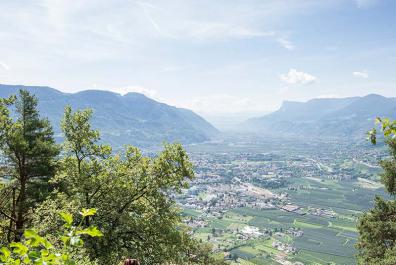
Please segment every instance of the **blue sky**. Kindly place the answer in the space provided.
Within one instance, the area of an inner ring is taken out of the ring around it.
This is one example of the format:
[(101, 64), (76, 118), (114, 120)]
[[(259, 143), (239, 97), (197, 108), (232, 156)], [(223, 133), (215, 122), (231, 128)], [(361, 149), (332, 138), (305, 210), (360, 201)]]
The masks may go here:
[(91, 89), (105, 89), (122, 93), (136, 91), (170, 104), (191, 109), (205, 115), (266, 112), (278, 108), (283, 100), (303, 101), (317, 97), (342, 97), (377, 93), (387, 96), (396, 96), (396, 1), (390, 0), (188, 0), (83, 0), (79, 1), (59, 0), (16, 0), (0, 2), (0, 84), (48, 85), (67, 92)]

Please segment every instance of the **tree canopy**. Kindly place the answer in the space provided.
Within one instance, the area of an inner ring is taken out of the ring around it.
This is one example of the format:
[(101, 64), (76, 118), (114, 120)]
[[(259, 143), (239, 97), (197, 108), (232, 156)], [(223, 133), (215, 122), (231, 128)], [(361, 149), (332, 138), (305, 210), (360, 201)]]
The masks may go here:
[[(0, 148), (2, 152), (2, 174), (0, 210), (1, 238), (2, 244), (13, 241), (9, 246), (2, 249), (0, 259), (4, 264), (18, 264), (22, 262), (36, 264), (105, 264), (118, 264), (123, 258), (130, 257), (138, 258), (143, 264), (223, 264), (212, 257), (210, 245), (201, 244), (191, 236), (190, 230), (182, 221), (179, 208), (174, 200), (174, 195), (187, 187), (189, 182), (194, 176), (193, 167), (186, 152), (180, 144), (165, 144), (162, 151), (154, 156), (145, 156), (138, 148), (128, 145), (122, 151), (114, 152), (110, 146), (102, 143), (99, 131), (91, 128), (92, 109), (73, 111), (70, 106), (66, 106), (61, 126), (64, 139), (62, 144), (58, 145), (54, 141), (52, 128), (47, 119), (39, 118), (37, 98), (22, 89), (18, 96), (0, 100)], [(73, 244), (80, 248), (76, 253), (70, 248)], [(82, 235), (92, 236), (85, 238), (83, 245)]]
[[(378, 118), (376, 122), (380, 124), (384, 138), (389, 150), (390, 157), (379, 162), (384, 172), (381, 175), (381, 181), (384, 185), (385, 189), (392, 198), (389, 200), (376, 196), (374, 203), (374, 208), (364, 214), (360, 219), (357, 227), (359, 232), (359, 239), (357, 244), (358, 254), (357, 256), (359, 264), (383, 264), (385, 265), (396, 264), (396, 202), (394, 199), (396, 192), (395, 179), (396, 181), (396, 121), (392, 121), (388, 119), (382, 119)], [(374, 145), (377, 141), (377, 130), (373, 129), (369, 134), (369, 138)]]
[(59, 149), (54, 140), (52, 128), (48, 120), (40, 117), (37, 108), (38, 101), (35, 96), (24, 90), (20, 90), (17, 97), (13, 96), (6, 99), (0, 99), (0, 148), (2, 156), (1, 163), (1, 175), (8, 180), (0, 190), (1, 201), (0, 208), (0, 212), (3, 217), (2, 226), (3, 231), (7, 231), (7, 240), (10, 241), (14, 240), (19, 241), (26, 227), (26, 223), (30, 222), (30, 216), (35, 206), (45, 198), (51, 188), (47, 181), (54, 176), (56, 166), (55, 162)]

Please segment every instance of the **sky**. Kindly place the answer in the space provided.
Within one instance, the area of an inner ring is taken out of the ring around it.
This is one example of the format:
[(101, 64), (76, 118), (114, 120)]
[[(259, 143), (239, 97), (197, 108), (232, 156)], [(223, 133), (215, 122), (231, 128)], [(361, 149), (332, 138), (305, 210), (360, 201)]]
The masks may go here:
[(392, 0), (176, 0), (8, 0), (0, 0), (0, 83), (50, 86), (65, 92), (73, 92), (90, 89), (112, 90), (119, 93), (140, 92), (150, 97), (175, 106), (189, 108), (203, 115), (239, 115), (243, 113), (263, 113), (275, 110), (285, 101), (305, 101), (313, 98), (359, 96), (375, 93), (396, 97), (396, 1)]

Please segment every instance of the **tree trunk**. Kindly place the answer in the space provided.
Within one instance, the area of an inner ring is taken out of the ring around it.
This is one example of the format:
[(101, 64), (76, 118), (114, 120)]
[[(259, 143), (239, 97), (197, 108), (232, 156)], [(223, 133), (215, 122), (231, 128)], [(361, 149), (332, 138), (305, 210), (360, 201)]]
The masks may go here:
[(17, 210), (16, 217), (16, 231), (15, 240), (16, 242), (20, 242), (23, 234), (24, 228), (24, 221), (26, 197), (26, 177), (22, 175), (20, 182), (20, 192), (17, 201), (16, 206)]
[(12, 236), (12, 232), (15, 231), (14, 222), (14, 221), (16, 218), (16, 191), (15, 193), (16, 188), (14, 186), (12, 189), (12, 203), (11, 216), (9, 224), (9, 227), (7, 235), (7, 239), (9, 243), (11, 243), (13, 239)]

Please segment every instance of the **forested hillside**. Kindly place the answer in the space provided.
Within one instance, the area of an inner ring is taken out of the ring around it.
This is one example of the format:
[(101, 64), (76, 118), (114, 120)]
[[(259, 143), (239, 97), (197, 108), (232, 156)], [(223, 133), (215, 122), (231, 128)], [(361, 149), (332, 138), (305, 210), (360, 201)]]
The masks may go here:
[(161, 103), (149, 98), (142, 94), (136, 93), (129, 93), (123, 96), (119, 94), (107, 91), (89, 90), (76, 93), (63, 93), (55, 89), (48, 87), (23, 86), (0, 85), (0, 97), (7, 97), (17, 92), (20, 87), (36, 95), (39, 100), (38, 108), (43, 116), (48, 118), (53, 125), (56, 137), (59, 138), (61, 134), (60, 121), (63, 115), (64, 107), (69, 105), (76, 109), (91, 108), (94, 113), (92, 121), (93, 128), (100, 128), (102, 135), (104, 141), (109, 143), (114, 147), (119, 147), (128, 143), (143, 147), (152, 146), (160, 146), (164, 141), (168, 142), (195, 143), (206, 141), (217, 134), (218, 130), (198, 115), (191, 111), (186, 109), (178, 108)]

